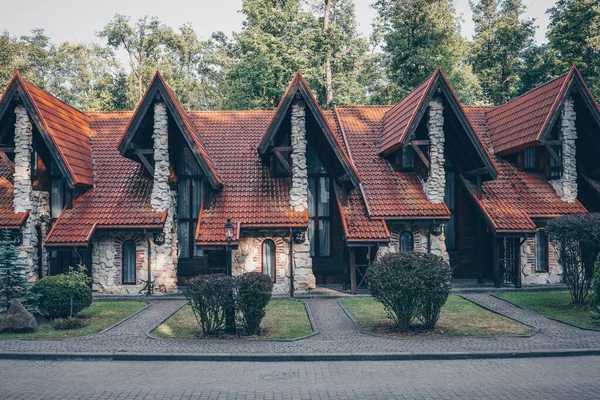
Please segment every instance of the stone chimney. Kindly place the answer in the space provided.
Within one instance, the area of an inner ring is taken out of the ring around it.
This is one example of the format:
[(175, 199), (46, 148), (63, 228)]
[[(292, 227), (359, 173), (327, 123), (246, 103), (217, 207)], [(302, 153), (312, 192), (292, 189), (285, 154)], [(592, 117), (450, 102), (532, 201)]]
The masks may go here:
[(15, 145), (14, 172), (14, 197), (13, 206), (15, 212), (23, 212), (32, 210), (32, 193), (31, 170), (32, 134), (32, 126), (27, 111), (23, 106), (19, 105), (15, 109), (16, 118), (14, 139)]
[(550, 181), (556, 192), (563, 201), (570, 202), (575, 202), (578, 194), (576, 159), (576, 144), (577, 134), (575, 122), (576, 122), (576, 115), (573, 98), (569, 97), (564, 101), (560, 122), (560, 128), (559, 137), (561, 141), (562, 163), (562, 173), (560, 179)]
[(154, 123), (153, 130), (154, 152), (154, 180), (151, 199), (151, 205), (154, 211), (161, 212), (168, 209), (170, 196), (169, 177), (170, 173), (169, 166), (168, 123), (167, 111), (165, 104), (161, 102), (154, 103)]
[(429, 151), (430, 166), (428, 178), (424, 185), (424, 189), (428, 199), (433, 203), (441, 203), (444, 201), (445, 187), (445, 170), (444, 145), (445, 139), (443, 127), (444, 123), (443, 110), (443, 104), (441, 98), (434, 98), (429, 104), (429, 119), (427, 123), (430, 144)]
[(305, 103), (301, 100), (297, 100), (292, 104), (291, 123), (291, 146), (292, 150), (291, 155), (292, 181), (290, 192), (290, 208), (296, 211), (302, 212), (308, 208), (308, 181), (306, 151), (307, 149)]

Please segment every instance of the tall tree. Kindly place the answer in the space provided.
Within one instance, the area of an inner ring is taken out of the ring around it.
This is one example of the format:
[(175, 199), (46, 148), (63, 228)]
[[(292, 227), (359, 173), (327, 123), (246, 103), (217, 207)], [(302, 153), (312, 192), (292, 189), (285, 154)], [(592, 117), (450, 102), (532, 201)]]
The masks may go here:
[(495, 104), (501, 104), (511, 99), (519, 90), (520, 75), (525, 67), (525, 57), (533, 45), (535, 30), (534, 19), (524, 19), (523, 15), (526, 9), (521, 0), (482, 0), (476, 4), (471, 3), (475, 25), (475, 34), (471, 54), (473, 69), (479, 78), (486, 101)]
[(547, 35), (549, 47), (557, 53), (556, 73), (564, 73), (572, 64), (576, 65), (591, 88), (596, 97), (600, 96), (600, 38), (600, 0), (558, 0), (555, 5), (547, 11), (550, 18)]
[(378, 12), (378, 22), (381, 26), (376, 28), (382, 35), (384, 43), (383, 48), (385, 56), (389, 85), (387, 89), (388, 101), (397, 101), (417, 86), (431, 74), (437, 66), (442, 66), (462, 100), (473, 101), (479, 90), (476, 79), (472, 75), (471, 68), (467, 61), (467, 43), (460, 34), (460, 26), (452, 0), (378, 0), (373, 4)]
[(124, 48), (128, 54), (137, 94), (137, 100), (141, 99), (146, 88), (159, 62), (161, 57), (168, 47), (173, 45), (174, 37), (172, 29), (161, 23), (156, 17), (152, 18), (146, 16), (137, 20), (136, 24), (131, 26), (129, 17), (117, 14), (98, 34), (99, 37), (106, 38), (109, 46), (115, 49)]
[[(331, 108), (333, 101), (333, 81), (331, 67), (331, 49), (327, 49), (326, 55), (325, 66), (324, 64), (325, 72), (325, 106), (327, 109)], [(323, 34), (327, 39), (329, 35), (330, 13), (333, 3), (335, 4), (336, 0), (325, 0), (323, 23)]]

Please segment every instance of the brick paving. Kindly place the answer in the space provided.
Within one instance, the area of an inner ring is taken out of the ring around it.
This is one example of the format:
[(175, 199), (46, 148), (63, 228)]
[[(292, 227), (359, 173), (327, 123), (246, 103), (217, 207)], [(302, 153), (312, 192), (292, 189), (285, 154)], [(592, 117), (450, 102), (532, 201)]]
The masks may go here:
[(405, 353), (420, 354), (466, 352), (540, 351), (576, 349), (600, 349), (600, 332), (581, 330), (543, 317), (535, 313), (521, 309), (487, 294), (464, 294), (466, 298), (515, 319), (539, 328), (539, 332), (531, 337), (489, 337), (485, 338), (469, 337), (391, 339), (361, 334), (334, 299), (318, 298), (307, 300), (319, 334), (306, 339), (293, 342), (209, 339), (195, 340), (161, 340), (147, 337), (146, 333), (184, 304), (181, 300), (167, 300), (157, 301), (140, 313), (114, 328), (100, 334), (65, 340), (0, 340), (0, 353), (16, 352), (23, 353), (135, 353), (158, 354), (232, 354), (245, 355), (268, 354), (344, 354)]
[(132, 399), (385, 399), (423, 400), (428, 399), (524, 399), (533, 400), (576, 399), (581, 400), (598, 399), (600, 391), (600, 356), (571, 358), (550, 358), (486, 360), (353, 362), (280, 362), (276, 363), (228, 362), (154, 362), (66, 361), (30, 361), (0, 360), (0, 398), (8, 400)]

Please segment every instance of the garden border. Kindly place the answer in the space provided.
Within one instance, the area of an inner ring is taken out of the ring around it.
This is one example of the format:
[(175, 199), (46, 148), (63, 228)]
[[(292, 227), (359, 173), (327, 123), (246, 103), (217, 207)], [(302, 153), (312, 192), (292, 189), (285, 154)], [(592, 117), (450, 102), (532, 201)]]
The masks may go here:
[[(502, 337), (530, 338), (539, 332), (540, 328), (528, 324), (486, 308), (470, 300), (457, 295), (457, 296), (466, 300), (473, 304), (493, 313), (512, 320), (529, 327), (533, 329), (532, 333), (525, 335), (510, 335), (472, 336), (450, 336), (428, 337), (419, 337), (419, 339), (430, 340), (465, 338), (471, 338), (486, 339)], [(338, 300), (337, 302), (356, 327), (359, 333), (379, 338), (394, 340), (408, 340), (415, 339), (415, 337), (394, 337), (386, 336), (365, 331), (356, 320), (352, 314), (341, 302), (343, 300)]]
[(514, 306), (523, 310), (529, 311), (548, 319), (576, 328), (583, 330), (596, 332), (600, 332), (600, 327), (599, 329), (583, 327), (572, 323), (548, 316), (542, 314), (529, 308), (522, 306), (509, 300), (496, 295), (497, 294), (489, 294), (493, 297), (506, 302)]
[[(286, 299), (273, 299), (276, 300), (290, 300), (300, 302), (304, 304), (305, 311), (311, 327), (311, 333), (303, 336), (291, 339), (244, 339), (240, 338), (232, 339), (223, 339), (226, 340), (234, 340), (258, 342), (293, 342), (307, 339), (316, 335), (319, 334), (317, 326), (313, 318), (312, 313), (308, 304), (305, 300), (288, 298)], [(162, 324), (187, 305), (189, 305), (188, 301), (172, 313), (155, 326), (147, 331), (145, 333), (148, 338), (155, 340), (162, 340), (169, 341), (173, 340), (192, 341), (203, 340), (200, 338), (195, 339), (183, 338), (171, 339), (158, 337), (152, 334), (155, 329)]]

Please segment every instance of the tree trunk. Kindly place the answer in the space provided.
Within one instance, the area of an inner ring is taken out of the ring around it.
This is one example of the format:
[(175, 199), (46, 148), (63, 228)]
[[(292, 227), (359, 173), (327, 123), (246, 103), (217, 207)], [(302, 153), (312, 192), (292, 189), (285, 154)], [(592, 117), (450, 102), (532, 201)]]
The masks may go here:
[[(332, 105), (333, 99), (333, 90), (331, 64), (331, 51), (328, 47), (326, 60), (324, 65), (326, 78), (325, 87), (326, 97), (326, 101), (325, 105), (326, 109), (330, 109)], [(329, 21), (329, 17), (331, 6), (332, 0), (325, 0), (324, 20), (323, 27), (323, 32), (326, 37), (328, 37)], [(327, 45), (329, 46), (329, 41), (327, 41)]]

